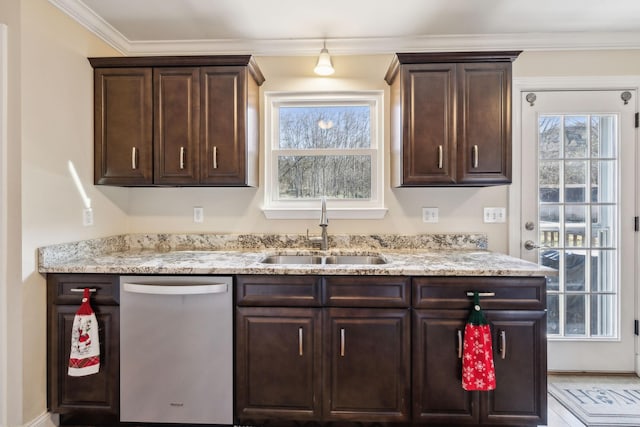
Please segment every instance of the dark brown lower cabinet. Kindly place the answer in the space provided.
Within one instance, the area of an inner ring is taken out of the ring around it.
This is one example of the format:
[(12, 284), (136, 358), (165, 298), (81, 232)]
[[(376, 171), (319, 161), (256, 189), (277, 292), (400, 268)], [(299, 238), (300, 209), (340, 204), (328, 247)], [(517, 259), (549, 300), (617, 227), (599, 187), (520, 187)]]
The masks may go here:
[[(413, 421), (425, 424), (531, 426), (546, 425), (547, 414), (545, 282), (543, 278), (413, 278), (414, 297), (413, 328)], [(463, 333), (471, 307), (470, 291), (482, 292), (481, 304), (492, 331), (493, 354), (496, 373), (496, 390), (483, 392), (466, 392), (461, 386)]]
[[(408, 301), (397, 297), (407, 295), (410, 281), (406, 278), (344, 276), (309, 280), (309, 276), (256, 276), (239, 276), (237, 281), (236, 356), (236, 416), (241, 423), (297, 421), (329, 422), (337, 424), (344, 422), (402, 422), (410, 420), (410, 313)], [(362, 307), (363, 301), (374, 306)]]
[(409, 420), (409, 407), (410, 385), (409, 381), (410, 351), (410, 318), (408, 309), (399, 309), (327, 308), (325, 312), (324, 351), (325, 355), (324, 406), (324, 420), (350, 420), (362, 422), (396, 422)]
[[(119, 335), (118, 276), (83, 274), (51, 274), (47, 276), (48, 344), (47, 364), (48, 370), (48, 406), (51, 412), (60, 414), (60, 425), (113, 425), (119, 422)], [(67, 374), (71, 345), (71, 335), (74, 318), (83, 297), (82, 290), (86, 287), (91, 289), (91, 305), (97, 317), (100, 345), (100, 369), (98, 373), (82, 377), (72, 377)]]
[(547, 417), (546, 320), (546, 311), (491, 310), (486, 312), (487, 319), (492, 326), (494, 354), (494, 361), (496, 372), (496, 389), (486, 394), (482, 407), (481, 419), (487, 423), (517, 425), (545, 425)]
[(258, 421), (268, 419), (318, 420), (320, 416), (321, 376), (321, 334), (320, 308), (284, 308), (242, 307), (237, 309), (236, 350), (236, 396), (237, 416), (245, 420)]
[(462, 387), (462, 340), (468, 312), (464, 310), (414, 310), (413, 318), (413, 420), (426, 423), (471, 424), (477, 423), (479, 419), (478, 394), (465, 391)]

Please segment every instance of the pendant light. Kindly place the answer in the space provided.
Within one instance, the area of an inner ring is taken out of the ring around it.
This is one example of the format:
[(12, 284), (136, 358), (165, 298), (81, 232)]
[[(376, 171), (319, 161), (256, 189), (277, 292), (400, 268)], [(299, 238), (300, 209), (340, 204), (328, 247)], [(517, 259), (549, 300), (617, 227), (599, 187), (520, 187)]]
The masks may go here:
[(323, 47), (318, 58), (318, 60), (314, 70), (315, 73), (322, 76), (327, 76), (333, 74), (335, 70), (334, 69), (332, 63), (331, 58), (328, 51), (326, 47), (326, 42), (324, 42)]

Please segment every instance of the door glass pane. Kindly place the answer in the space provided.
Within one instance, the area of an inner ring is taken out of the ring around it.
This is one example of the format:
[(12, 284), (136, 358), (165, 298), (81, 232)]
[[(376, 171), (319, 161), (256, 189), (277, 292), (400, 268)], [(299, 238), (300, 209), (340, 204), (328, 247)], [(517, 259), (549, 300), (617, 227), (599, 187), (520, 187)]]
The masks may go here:
[(541, 116), (539, 123), (539, 147), (538, 151), (541, 159), (556, 159), (560, 158), (561, 152), (561, 116)]
[(564, 125), (564, 140), (565, 158), (583, 158), (587, 157), (588, 138), (587, 131), (587, 116), (565, 116)]
[(587, 187), (587, 161), (567, 161), (565, 164), (565, 180), (564, 184), (565, 190), (565, 202), (569, 203), (576, 202), (583, 202), (588, 201), (586, 193)]
[(565, 334), (568, 336), (580, 336), (585, 335), (586, 331), (585, 321), (586, 317), (586, 295), (576, 295), (570, 294), (566, 296), (565, 327)]
[(548, 249), (539, 251), (539, 264), (557, 269), (560, 275), (547, 278), (548, 318), (548, 332), (549, 336), (579, 338), (613, 338), (618, 333), (615, 329), (618, 306), (617, 266), (618, 260), (618, 184), (617, 179), (618, 157), (617, 115), (608, 114), (560, 114), (538, 116), (538, 148), (539, 158), (538, 183), (539, 204), (538, 208), (539, 246)]
[(616, 187), (617, 183), (615, 169), (616, 161), (612, 160), (600, 161), (591, 161), (591, 201), (595, 203), (616, 203)]
[(614, 329), (615, 325), (613, 321), (615, 313), (615, 303), (613, 295), (593, 295), (591, 298), (591, 305), (590, 309), (591, 317), (591, 323), (590, 327), (592, 336), (597, 337), (609, 337), (613, 336), (615, 332)]
[(560, 202), (560, 167), (561, 163), (557, 161), (541, 161), (539, 164), (540, 171), (539, 176), (539, 186), (540, 202)]
[(559, 294), (548, 294), (547, 297), (547, 332), (554, 335), (560, 333), (559, 302)]
[(585, 237), (586, 217), (587, 209), (585, 205), (565, 205), (565, 247), (582, 247), (586, 246), (586, 241)]
[(585, 251), (567, 251), (565, 253), (565, 274), (566, 290), (571, 291), (581, 291), (585, 290), (585, 269), (586, 255)]

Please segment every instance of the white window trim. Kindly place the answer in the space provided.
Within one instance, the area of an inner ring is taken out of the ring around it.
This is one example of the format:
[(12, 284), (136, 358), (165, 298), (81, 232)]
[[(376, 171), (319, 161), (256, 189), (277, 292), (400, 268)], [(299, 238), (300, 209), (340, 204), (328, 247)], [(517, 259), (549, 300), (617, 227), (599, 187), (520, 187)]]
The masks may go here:
[(277, 91), (265, 92), (265, 130), (264, 157), (265, 161), (264, 176), (265, 186), (263, 212), (267, 219), (310, 219), (319, 218), (320, 200), (294, 201), (282, 201), (274, 200), (273, 195), (277, 186), (277, 177), (272, 174), (275, 160), (273, 150), (278, 141), (277, 110), (276, 106), (281, 103), (294, 102), (322, 102), (333, 101), (337, 103), (341, 102), (356, 101), (360, 102), (365, 101), (372, 104), (372, 133), (371, 148), (362, 151), (369, 152), (376, 151), (375, 159), (372, 165), (372, 191), (371, 198), (365, 201), (341, 200), (327, 200), (328, 217), (342, 219), (382, 219), (386, 214), (387, 210), (384, 206), (384, 107), (383, 99), (384, 91), (378, 90), (371, 91), (307, 92), (285, 92)]

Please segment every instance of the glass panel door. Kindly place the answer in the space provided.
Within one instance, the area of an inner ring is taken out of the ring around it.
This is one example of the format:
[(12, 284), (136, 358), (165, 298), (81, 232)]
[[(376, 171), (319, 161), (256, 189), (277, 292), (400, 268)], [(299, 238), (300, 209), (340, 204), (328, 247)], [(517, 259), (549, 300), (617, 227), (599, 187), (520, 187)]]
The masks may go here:
[(633, 216), (635, 211), (635, 151), (634, 106), (621, 101), (621, 91), (538, 91), (534, 105), (525, 100), (529, 92), (522, 92), (522, 207), (521, 254), (522, 258), (556, 269), (559, 274), (547, 278), (547, 318), (549, 345), (548, 365), (550, 370), (575, 371), (634, 371), (634, 347), (633, 328), (635, 284)]

